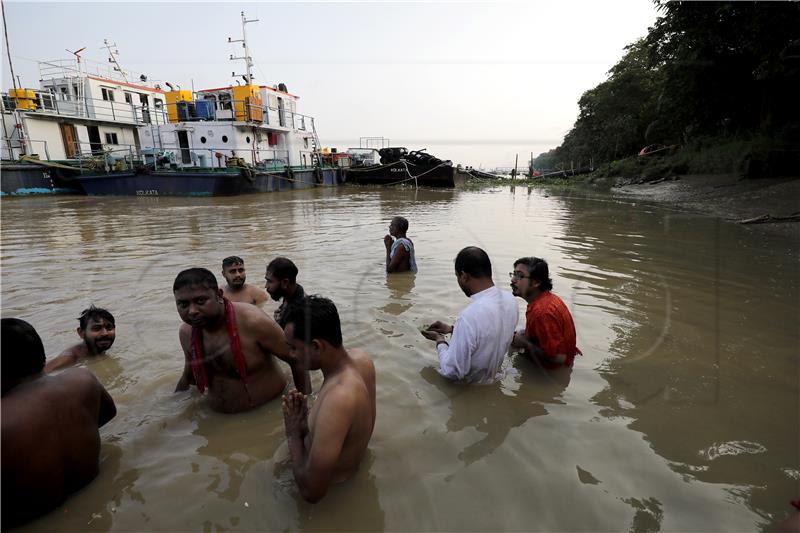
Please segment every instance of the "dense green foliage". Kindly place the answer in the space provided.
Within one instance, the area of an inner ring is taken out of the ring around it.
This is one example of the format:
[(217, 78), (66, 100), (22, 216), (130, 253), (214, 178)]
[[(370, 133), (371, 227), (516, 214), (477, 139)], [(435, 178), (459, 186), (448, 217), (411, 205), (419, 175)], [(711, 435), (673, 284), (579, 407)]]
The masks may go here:
[(579, 101), (579, 116), (559, 147), (539, 155), (534, 162), (536, 168), (559, 168), (585, 165), (592, 159), (595, 166), (632, 155), (647, 144), (690, 145), (698, 140), (764, 137), (779, 139), (784, 142), (800, 140), (800, 2), (687, 2), (655, 0), (661, 15), (645, 37), (626, 47), (624, 57), (609, 71), (607, 80), (584, 93)]

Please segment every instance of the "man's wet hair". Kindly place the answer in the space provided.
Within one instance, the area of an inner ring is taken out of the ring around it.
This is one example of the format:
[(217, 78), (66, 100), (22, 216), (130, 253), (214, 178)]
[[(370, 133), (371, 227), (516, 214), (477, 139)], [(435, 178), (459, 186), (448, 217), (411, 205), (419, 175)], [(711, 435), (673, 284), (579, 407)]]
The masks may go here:
[(190, 268), (179, 273), (174, 282), (173, 287), (173, 292), (188, 286), (201, 286), (215, 291), (218, 289), (218, 285), (215, 275), (205, 268)]
[(342, 346), (342, 335), (339, 315), (336, 306), (331, 300), (318, 295), (311, 295), (291, 305), (287, 310), (285, 321), (286, 325), (292, 324), (294, 328), (294, 338), (301, 340), (307, 345), (315, 339), (323, 339), (336, 348)]
[(543, 259), (536, 257), (523, 257), (514, 262), (514, 268), (521, 264), (525, 266), (530, 277), (540, 282), (539, 290), (546, 291), (552, 290), (552, 281), (549, 275), (549, 268), (547, 262)]
[(475, 278), (492, 278), (492, 269), (490, 260), (487, 253), (480, 248), (474, 246), (470, 246), (462, 249), (455, 258), (455, 268), (456, 272), (465, 272)]
[(41, 372), (45, 364), (45, 352), (41, 338), (32, 325), (23, 320), (15, 318), (1, 318), (0, 323), (0, 350), (2, 361), (2, 370), (4, 378), (21, 379)]
[(90, 307), (83, 310), (78, 318), (79, 322), (80, 328), (85, 330), (87, 328), (89, 320), (93, 319), (98, 321), (103, 319), (108, 321), (111, 325), (115, 327), (115, 320), (112, 314), (105, 309), (96, 307), (94, 305), (90, 305)]
[(399, 231), (404, 234), (408, 231), (409, 223), (407, 219), (401, 216), (397, 216), (392, 219), (392, 223), (395, 223)]
[(224, 269), (228, 267), (232, 266), (236, 264), (240, 264), (244, 266), (244, 260), (237, 256), (230, 256), (223, 259), (222, 264), (222, 268)]
[(272, 273), (272, 275), (280, 279), (288, 279), (291, 283), (295, 283), (298, 272), (296, 265), (289, 259), (285, 257), (277, 257), (268, 264), (266, 270)]

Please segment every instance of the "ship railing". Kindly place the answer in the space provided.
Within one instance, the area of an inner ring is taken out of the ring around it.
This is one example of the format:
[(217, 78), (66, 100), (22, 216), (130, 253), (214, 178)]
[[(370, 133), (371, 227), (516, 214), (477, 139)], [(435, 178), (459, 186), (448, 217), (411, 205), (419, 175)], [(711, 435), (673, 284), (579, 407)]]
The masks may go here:
[(137, 147), (130, 144), (107, 144), (83, 141), (75, 141), (72, 145), (72, 152), (68, 160), (75, 162), (80, 171), (123, 171), (133, 169), (142, 159)]
[(109, 80), (121, 82), (143, 84), (147, 83), (147, 76), (129, 70), (121, 71), (108, 63), (96, 62), (82, 57), (80, 69), (74, 59), (57, 59), (38, 62), (41, 81), (42, 80), (81, 77), (88, 75), (100, 77)]
[[(232, 100), (212, 98), (205, 98), (192, 101), (177, 102), (165, 104), (166, 116), (174, 122), (229, 121), (254, 122), (277, 126), (291, 130), (308, 131), (312, 130), (313, 117), (283, 109), (262, 105), (253, 104), (248, 100)], [(157, 120), (155, 123), (164, 123)]]
[(282, 170), (290, 166), (289, 151), (276, 149), (262, 149), (232, 150), (228, 147), (187, 147), (171, 143), (164, 143), (156, 148), (148, 148), (141, 151), (142, 157), (145, 163), (152, 166), (156, 169), (179, 168), (226, 168), (230, 163), (235, 166), (236, 160), (241, 159), (244, 164), (263, 170)]
[(11, 97), (6, 93), (0, 93), (0, 103), (3, 112), (18, 110), (22, 112), (99, 120), (139, 125), (151, 123), (164, 124), (168, 122), (165, 110), (159, 107), (137, 106), (132, 103), (84, 97), (78, 98), (71, 94), (61, 94), (50, 91), (36, 90), (32, 99), (24, 99)]
[(14, 137), (3, 137), (0, 155), (0, 159), (7, 160), (15, 160), (19, 157), (26, 155), (40, 159), (43, 153), (47, 162), (51, 160), (47, 141), (43, 140), (27, 139), (21, 139)]

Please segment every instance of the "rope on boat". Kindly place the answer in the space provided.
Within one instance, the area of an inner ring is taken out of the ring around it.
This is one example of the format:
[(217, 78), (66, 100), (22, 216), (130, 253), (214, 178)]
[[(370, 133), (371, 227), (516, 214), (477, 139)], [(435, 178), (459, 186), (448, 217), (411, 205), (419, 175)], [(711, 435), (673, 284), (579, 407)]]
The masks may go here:
[(424, 176), (424, 175), (433, 171), (442, 166), (446, 166), (446, 163), (444, 162), (420, 174), (416, 175), (412, 175), (409, 170), (407, 164), (404, 160), (398, 161), (404, 164), (406, 173), (410, 176), (409, 178), (386, 184), (384, 184), (388, 186), (403, 183), (409, 181), (413, 179), (415, 182), (415, 187), (418, 188), (419, 186), (417, 180), (420, 177)]

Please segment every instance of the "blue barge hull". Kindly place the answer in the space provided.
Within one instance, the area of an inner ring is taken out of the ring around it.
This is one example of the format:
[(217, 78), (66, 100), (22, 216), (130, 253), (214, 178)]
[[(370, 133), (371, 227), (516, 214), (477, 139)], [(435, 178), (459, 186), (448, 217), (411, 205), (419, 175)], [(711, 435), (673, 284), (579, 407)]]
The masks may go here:
[(250, 171), (246, 173), (237, 170), (217, 171), (172, 170), (99, 176), (83, 176), (76, 178), (88, 195), (145, 196), (230, 196), (242, 194), (309, 188), (320, 185), (336, 185), (342, 182), (339, 169), (309, 169), (289, 169), (277, 171)]

